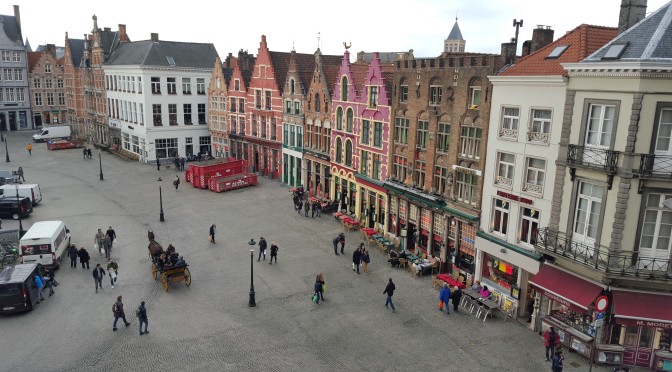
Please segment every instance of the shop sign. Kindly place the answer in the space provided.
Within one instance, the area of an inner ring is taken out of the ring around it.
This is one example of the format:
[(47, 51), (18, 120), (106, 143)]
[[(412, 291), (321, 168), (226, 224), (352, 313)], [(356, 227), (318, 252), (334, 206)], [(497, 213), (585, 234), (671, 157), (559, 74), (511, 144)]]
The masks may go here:
[(637, 326), (646, 327), (657, 328), (668, 329), (672, 329), (672, 323), (661, 322), (653, 321), (640, 320), (630, 319), (618, 318), (617, 316), (616, 321), (617, 323), (623, 325)]
[(582, 309), (578, 307), (572, 303), (554, 293), (546, 291), (544, 291), (542, 295), (550, 299), (563, 305), (564, 305), (581, 312), (585, 311), (585, 309)]
[(533, 200), (522, 197), (512, 194), (501, 191), (497, 191), (497, 195), (504, 198), (518, 202), (525, 204), (531, 205), (533, 204)]

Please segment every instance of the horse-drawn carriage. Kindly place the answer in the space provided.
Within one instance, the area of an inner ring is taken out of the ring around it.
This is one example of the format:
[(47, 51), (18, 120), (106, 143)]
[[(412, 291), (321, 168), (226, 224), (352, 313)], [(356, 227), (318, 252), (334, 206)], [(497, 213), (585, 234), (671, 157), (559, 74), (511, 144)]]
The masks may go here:
[(181, 258), (173, 262), (166, 258), (167, 253), (157, 241), (151, 239), (148, 247), (149, 253), (152, 264), (151, 270), (152, 276), (155, 280), (160, 277), (165, 292), (167, 292), (170, 285), (183, 282), (189, 287), (191, 283), (191, 276), (186, 262)]

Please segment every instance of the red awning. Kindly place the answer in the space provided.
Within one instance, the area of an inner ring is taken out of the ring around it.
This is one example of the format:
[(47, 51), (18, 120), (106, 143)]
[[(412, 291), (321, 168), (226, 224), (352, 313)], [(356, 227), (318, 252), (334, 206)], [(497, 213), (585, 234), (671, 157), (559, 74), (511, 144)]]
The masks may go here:
[(603, 289), (599, 286), (549, 265), (544, 265), (534, 277), (530, 280), (530, 284), (540, 290), (543, 295), (557, 302), (573, 308), (577, 311), (586, 311), (591, 304)]
[(623, 325), (635, 325), (653, 327), (671, 328), (672, 322), (672, 296), (668, 295), (626, 291), (612, 290), (613, 312), (615, 314), (616, 322)]

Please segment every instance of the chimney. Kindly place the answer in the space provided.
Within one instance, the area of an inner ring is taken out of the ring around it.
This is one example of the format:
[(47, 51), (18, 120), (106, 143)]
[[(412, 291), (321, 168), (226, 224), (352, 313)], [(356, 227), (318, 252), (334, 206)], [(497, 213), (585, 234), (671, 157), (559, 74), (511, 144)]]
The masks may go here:
[(618, 33), (619, 35), (646, 17), (647, 0), (621, 0), (621, 7), (619, 16)]
[(119, 36), (119, 40), (120, 42), (124, 42), (128, 41), (128, 37), (126, 33), (126, 25), (122, 24), (119, 24), (118, 27)]
[(154, 42), (159, 42), (159, 34), (157, 33), (151, 33), (151, 41)]
[(51, 54), (55, 59), (56, 55), (56, 48), (54, 44), (47, 44), (45, 49), (46, 53)]
[(551, 26), (537, 25), (537, 28), (533, 30), (531, 46), (529, 53), (533, 53), (538, 50), (544, 47), (553, 42), (554, 32), (551, 28)]
[(531, 52), (531, 48), (532, 42), (531, 40), (527, 40), (523, 42), (522, 47), (521, 56), (524, 57), (530, 54)]
[(516, 44), (513, 40), (512, 42), (504, 43), (501, 44), (501, 59), (502, 57), (504, 65), (512, 64), (514, 63), (516, 54)]
[(21, 22), (20, 16), (19, 5), (15, 5), (13, 6), (14, 12), (14, 16), (16, 20), (18, 31), (21, 40), (22, 39), (23, 39), (22, 35)]

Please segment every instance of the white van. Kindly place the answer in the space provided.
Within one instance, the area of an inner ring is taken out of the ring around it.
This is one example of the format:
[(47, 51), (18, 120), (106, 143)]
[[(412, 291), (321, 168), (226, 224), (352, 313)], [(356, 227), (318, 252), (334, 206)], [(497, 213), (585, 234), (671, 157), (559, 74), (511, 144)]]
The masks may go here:
[(17, 185), (4, 185), (0, 186), (0, 197), (7, 198), (16, 197), (16, 191), (18, 186), (18, 193), (21, 198), (26, 197), (30, 198), (33, 206), (35, 206), (42, 201), (42, 196), (39, 184), (19, 184)]
[(70, 126), (66, 125), (60, 125), (58, 126), (49, 126), (44, 128), (38, 133), (33, 135), (33, 142), (43, 142), (52, 139), (71, 139), (71, 130)]
[(60, 265), (60, 261), (70, 244), (70, 233), (63, 221), (43, 221), (33, 224), (20, 241), (20, 250), (19, 252), (21, 263), (38, 263), (48, 268), (52, 268), (57, 269)]

